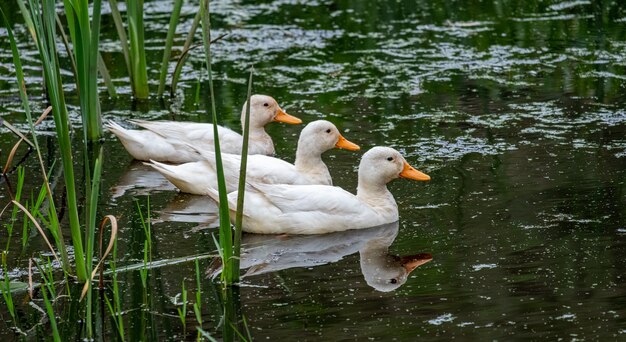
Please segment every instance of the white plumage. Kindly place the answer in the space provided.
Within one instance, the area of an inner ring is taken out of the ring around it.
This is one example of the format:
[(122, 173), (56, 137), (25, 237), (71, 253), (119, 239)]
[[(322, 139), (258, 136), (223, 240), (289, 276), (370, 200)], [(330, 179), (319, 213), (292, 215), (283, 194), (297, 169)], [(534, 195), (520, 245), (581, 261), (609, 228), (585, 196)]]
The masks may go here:
[[(390, 223), (398, 220), (398, 210), (395, 200), (385, 185), (391, 180), (400, 177), (423, 181), (430, 180), (429, 176), (412, 168), (396, 150), (386, 147), (374, 147), (363, 155), (358, 172), (358, 187), (356, 196), (338, 187), (323, 185), (290, 185), (249, 183), (245, 193), (243, 228), (246, 232), (266, 234), (316, 234), (370, 227)], [(228, 195), (228, 202), (233, 218), (236, 209), (237, 193), (233, 192)], [(212, 187), (208, 193), (214, 200), (219, 201), (218, 192)]]
[[(194, 149), (210, 151), (214, 150), (213, 124), (185, 122), (132, 120), (130, 121), (146, 130), (134, 130), (126, 129), (114, 122), (110, 121), (105, 126), (118, 137), (128, 152), (136, 159), (145, 161), (150, 160), (175, 163), (182, 163), (200, 160), (200, 156)], [(272, 97), (263, 95), (252, 95), (250, 105), (250, 133), (248, 153), (253, 154), (274, 155), (274, 147), (272, 139), (265, 131), (264, 126), (271, 122), (276, 121), (294, 124), (300, 124), (301, 120), (285, 113)], [(222, 153), (241, 154), (243, 138), (240, 134), (224, 127), (218, 126), (218, 132)], [(245, 103), (242, 110), (242, 127), (246, 108)]]
[[(321, 154), (335, 147), (358, 150), (358, 145), (351, 143), (342, 136), (334, 124), (324, 120), (318, 120), (308, 124), (301, 133), (297, 148), (295, 165), (276, 158), (262, 155), (249, 155), (246, 176), (247, 181), (255, 183), (282, 184), (315, 184), (332, 185), (332, 180), (326, 164), (322, 161)], [(197, 149), (204, 160), (177, 165), (169, 165), (153, 161), (146, 164), (158, 171), (183, 192), (201, 195), (207, 195), (209, 188), (217, 189), (217, 179), (214, 152)], [(238, 187), (241, 156), (223, 153), (222, 158), (225, 178), (228, 192), (235, 191)]]

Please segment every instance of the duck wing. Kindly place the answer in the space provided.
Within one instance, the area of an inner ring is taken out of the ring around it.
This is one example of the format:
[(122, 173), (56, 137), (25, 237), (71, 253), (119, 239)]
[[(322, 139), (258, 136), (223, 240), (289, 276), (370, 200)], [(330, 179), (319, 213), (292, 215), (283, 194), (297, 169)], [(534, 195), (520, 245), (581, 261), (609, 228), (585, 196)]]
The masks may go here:
[[(160, 135), (167, 139), (174, 144), (182, 142), (193, 144), (198, 149), (210, 151), (214, 149), (213, 124), (204, 123), (161, 121), (130, 120), (135, 124)], [(220, 142), (223, 152), (227, 153), (240, 154), (242, 145), (242, 136), (230, 129), (217, 125)]]

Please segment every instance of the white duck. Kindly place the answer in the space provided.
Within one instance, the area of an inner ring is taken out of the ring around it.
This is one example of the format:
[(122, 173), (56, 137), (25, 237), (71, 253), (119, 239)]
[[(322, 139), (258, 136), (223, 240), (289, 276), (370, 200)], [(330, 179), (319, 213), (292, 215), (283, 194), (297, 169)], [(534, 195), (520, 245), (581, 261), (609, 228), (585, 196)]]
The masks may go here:
[[(398, 151), (387, 147), (374, 147), (364, 154), (359, 166), (357, 196), (337, 187), (322, 185), (289, 185), (250, 183), (246, 190), (243, 214), (243, 230), (247, 232), (265, 234), (317, 234), (376, 226), (393, 222), (399, 219), (397, 204), (385, 185), (390, 181), (400, 177), (423, 181), (431, 180), (429, 176), (416, 170), (408, 164)], [(233, 192), (228, 195), (228, 204), (232, 214), (236, 209), (237, 192)], [(219, 202), (217, 190), (210, 188), (209, 196)], [(230, 216), (234, 220), (234, 214)]]
[[(295, 165), (273, 157), (261, 155), (249, 155), (248, 160), (246, 180), (255, 183), (288, 184), (313, 184), (332, 185), (332, 179), (326, 165), (320, 157), (323, 153), (335, 147), (351, 150), (359, 150), (359, 146), (345, 139), (333, 123), (323, 120), (319, 120), (310, 123), (301, 131), (296, 153)], [(198, 150), (204, 160), (177, 165), (169, 165), (154, 161), (145, 164), (153, 167), (183, 192), (200, 195), (207, 195), (209, 188), (217, 189), (217, 179), (215, 163), (215, 155), (213, 151)], [(241, 155), (222, 153), (222, 159), (226, 183), (228, 192), (236, 191), (238, 186)]]
[[(110, 121), (105, 126), (118, 137), (128, 152), (136, 159), (145, 161), (150, 160), (177, 163), (196, 161), (201, 157), (188, 145), (193, 145), (196, 149), (214, 151), (213, 124), (186, 122), (130, 120), (135, 124), (147, 130), (132, 130), (126, 129), (114, 122)], [(284, 112), (272, 97), (264, 95), (251, 95), (250, 117), (249, 154), (273, 155), (275, 151), (272, 139), (265, 131), (264, 126), (269, 123), (275, 121), (293, 124), (301, 124), (301, 120)], [(225, 153), (240, 154), (243, 140), (240, 134), (222, 126), (218, 126), (221, 151)], [(242, 126), (246, 108), (245, 102), (242, 111)]]

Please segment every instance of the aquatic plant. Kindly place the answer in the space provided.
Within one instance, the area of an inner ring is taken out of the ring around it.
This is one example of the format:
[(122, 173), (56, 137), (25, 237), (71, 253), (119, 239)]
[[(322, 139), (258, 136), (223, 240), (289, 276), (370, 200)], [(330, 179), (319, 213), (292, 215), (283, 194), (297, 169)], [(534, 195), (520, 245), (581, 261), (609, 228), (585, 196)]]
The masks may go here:
[(173, 8), (171, 17), (170, 18), (169, 27), (165, 43), (162, 62), (160, 72), (160, 76), (159, 87), (157, 93), (157, 97), (162, 97), (165, 89), (166, 78), (168, 69), (168, 65), (171, 55), (171, 50), (173, 43), (174, 36), (176, 29), (176, 25), (179, 19), (181, 9), (182, 5), (182, 0), (175, 0)]
[[(102, 128), (98, 90), (98, 65), (101, 7), (101, 0), (93, 0), (91, 15), (88, 0), (63, 0), (64, 12), (72, 43), (72, 51), (76, 65), (75, 80), (78, 87), (84, 138), (85, 140), (94, 142), (100, 139), (102, 135)], [(31, 9), (36, 5), (33, 1), (29, 0)], [(55, 1), (45, 0), (44, 4), (49, 3), (54, 4)], [(44, 13), (44, 14), (57, 17), (55, 13)]]
[(170, 91), (170, 96), (174, 97), (176, 86), (182, 70), (182, 67), (187, 59), (189, 51), (190, 51), (194, 36), (201, 19), (201, 15), (202, 11), (198, 11), (195, 16), (182, 49), (182, 51), (179, 57), (175, 66), (175, 69), (172, 75)]
[[(55, 2), (46, 0), (41, 3), (35, 0), (29, 0), (29, 9), (22, 12), (26, 23), (32, 23), (30, 30), (33, 34), (43, 68), (44, 77), (55, 123), (55, 128), (60, 151), (67, 194), (67, 205), (72, 241), (76, 258), (75, 272), (78, 278), (83, 281), (87, 279), (87, 270), (85, 264), (85, 257), (78, 213), (78, 207), (73, 166), (69, 119), (63, 91), (56, 47), (55, 20)], [(32, 118), (19, 55), (12, 34), (10, 36), (17, 79), (20, 86), (20, 96), (40, 162), (43, 168), (40, 151), (37, 141)], [(67, 254), (55, 209), (51, 191), (48, 187), (47, 194), (53, 214), (50, 218), (53, 235), (63, 259), (63, 267), (68, 271), (69, 264)], [(47, 181), (44, 170), (42, 167), (42, 173)], [(26, 10), (23, 2), (20, 7)], [(24, 0), (18, 0), (19, 4)]]
[[(57, 48), (56, 25), (58, 21), (54, 0), (28, 0), (28, 8), (22, 0), (17, 0), (23, 15), (36, 44), (43, 70), (47, 93), (52, 109), (63, 169), (66, 191), (67, 211), (69, 215), (70, 229), (75, 258), (74, 272), (79, 280), (87, 283), (86, 324), (87, 337), (93, 336), (91, 278), (87, 276), (92, 273), (96, 224), (103, 159), (103, 147), (91, 144), (100, 138), (102, 131), (97, 84), (97, 74), (100, 12), (100, 1), (96, 0), (93, 5), (93, 13), (90, 17), (87, 0), (64, 0), (64, 8), (72, 40), (72, 52), (75, 62), (75, 73), (79, 96), (83, 126), (83, 141), (86, 203), (85, 212), (84, 229), (82, 229), (78, 213), (79, 209), (74, 171), (74, 163), (71, 142), (71, 131), (62, 82)], [(47, 227), (52, 234), (63, 259), (62, 266), (68, 276), (70, 265), (52, 194), (34, 128), (19, 54), (11, 32), (10, 39), (22, 103), (28, 121), (40, 164), (49, 205)], [(17, 202), (13, 203), (27, 213), (27, 209)], [(31, 221), (37, 225), (31, 214)]]
[(227, 198), (227, 193), (222, 162), (217, 124), (217, 120), (211, 63), (210, 13), (208, 0), (201, 0), (201, 12), (202, 35), (208, 73), (209, 91), (211, 102), (211, 111), (213, 123), (217, 182), (218, 180), (219, 204), (219, 241), (217, 245), (222, 261), (222, 267), (221, 280), (224, 286), (231, 286), (239, 281), (240, 270), (238, 261), (240, 252), (243, 200), (245, 188), (245, 180), (248, 150), (249, 130), (250, 102), (252, 82), (252, 69), (250, 73), (243, 128), (243, 142), (241, 154), (241, 161), (238, 192), (238, 205), (236, 215), (236, 226), (234, 237), (230, 221), (230, 213)]
[(147, 67), (144, 44), (143, 0), (130, 0), (126, 1), (128, 34), (126, 33), (116, 0), (109, 0), (112, 15), (120, 41), (128, 72), (132, 90), (133, 96), (139, 99), (147, 99), (149, 96), (149, 89), (147, 71)]
[(197, 330), (198, 328), (198, 340), (200, 337), (202, 326), (202, 299), (201, 280), (199, 268), (199, 263), (198, 259), (195, 259), (195, 264), (196, 286), (196, 290), (195, 297), (196, 300), (193, 306), (195, 316), (198, 323)]
[(250, 111), (250, 101), (252, 89), (253, 68), (250, 71), (247, 94), (247, 101), (246, 112), (244, 122), (243, 142), (241, 156), (241, 162), (238, 189), (237, 208), (235, 222), (235, 233), (233, 243), (233, 265), (231, 271), (231, 277), (233, 282), (239, 282), (240, 274), (240, 264), (241, 242), (243, 217), (244, 198), (246, 179), (248, 148), (249, 137)]
[(187, 295), (188, 293), (185, 286), (185, 281), (183, 278), (182, 284), (181, 297), (181, 301), (182, 305), (181, 308), (177, 308), (177, 311), (180, 319), (183, 326), (183, 336), (186, 335), (186, 327), (187, 305)]
[[(117, 263), (116, 265), (117, 255), (117, 241), (115, 241), (113, 249), (112, 259), (109, 264), (109, 268), (111, 275), (111, 281), (112, 293), (113, 297), (112, 301), (107, 298), (109, 297), (105, 294), (104, 298), (119, 336), (123, 342), (125, 338), (124, 319), (122, 313), (121, 298), (121, 294), (119, 289), (118, 280)], [(101, 274), (100, 281), (102, 282), (102, 278), (103, 274)]]

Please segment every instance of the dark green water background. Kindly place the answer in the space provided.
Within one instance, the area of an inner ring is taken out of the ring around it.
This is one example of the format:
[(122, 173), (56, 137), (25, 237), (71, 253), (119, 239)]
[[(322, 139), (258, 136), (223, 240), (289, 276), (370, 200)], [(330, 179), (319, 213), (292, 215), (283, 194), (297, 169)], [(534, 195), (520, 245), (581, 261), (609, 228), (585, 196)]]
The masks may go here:
[[(433, 177), (428, 184), (399, 180), (388, 185), (398, 202), (401, 217), (398, 235), (389, 250), (393, 256), (430, 252), (434, 260), (415, 270), (406, 282), (395, 291), (381, 292), (367, 285), (361, 270), (359, 253), (346, 247), (357, 235), (318, 240), (313, 253), (297, 255), (300, 244), (287, 244), (269, 252), (268, 264), (278, 263), (295, 249), (297, 262), (285, 269), (244, 278), (249, 286), (241, 288), (241, 309), (256, 340), (464, 340), (617, 340), (626, 338), (626, 3), (619, 1), (538, 1), (534, 0), (432, 1), (212, 1), (213, 35), (228, 34), (214, 45), (217, 105), (222, 124), (239, 130), (239, 113), (245, 97), (247, 69), (255, 64), (254, 92), (273, 95), (288, 112), (305, 120), (329, 119), (365, 150), (378, 144), (400, 149), (410, 163)], [(119, 142), (108, 133), (101, 212), (121, 218), (120, 264), (132, 264), (142, 260), (144, 234), (134, 207), (136, 198), (145, 210), (148, 192), (153, 216), (154, 259), (166, 259), (214, 251), (213, 229), (196, 229), (214, 219), (212, 206), (193, 197), (177, 194), (165, 181), (132, 161)], [(123, 59), (107, 4), (102, 17), (102, 54), (121, 95), (110, 100), (103, 87), (101, 94), (103, 117), (120, 122), (130, 118), (207, 121), (208, 90), (201, 49), (195, 49), (185, 68), (176, 98), (133, 103)], [(155, 303), (148, 321), (140, 313), (142, 290), (137, 272), (122, 275), (128, 329), (137, 338), (149, 336), (181, 340), (182, 329), (170, 298), (178, 295), (183, 278), (193, 291), (194, 263), (158, 268), (151, 277), (151, 295)], [(145, 18), (150, 82), (154, 94), (172, 1), (145, 1)], [(0, 40), (0, 116), (25, 130), (7, 40)], [(44, 108), (37, 55), (14, 4), (2, 3), (17, 22), (14, 27), (28, 72), (28, 90), (39, 110)], [(324, 155), (336, 185), (352, 191), (356, 188), (356, 169), (361, 153), (333, 150)], [(268, 125), (280, 157), (292, 162), (300, 126)], [(25, 253), (14, 243), (11, 277), (24, 280), (28, 255), (46, 250), (39, 237), (33, 236)], [(207, 281), (204, 306), (205, 330), (214, 331), (222, 312)], [(48, 167), (58, 157), (51, 119), (39, 127)], [(193, 0), (184, 5), (175, 44), (181, 46), (199, 5)], [(28, 193), (42, 184), (33, 153), (25, 161)], [(66, 85), (75, 123), (79, 122), (75, 89), (66, 63)], [(0, 138), (2, 164), (17, 138), (3, 128)], [(1, 183), (0, 205), (9, 202), (6, 182)], [(9, 325), (0, 326), (0, 336), (12, 337)], [(195, 100), (198, 85), (201, 99)]]

